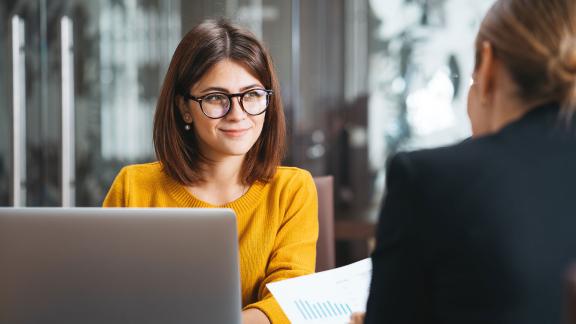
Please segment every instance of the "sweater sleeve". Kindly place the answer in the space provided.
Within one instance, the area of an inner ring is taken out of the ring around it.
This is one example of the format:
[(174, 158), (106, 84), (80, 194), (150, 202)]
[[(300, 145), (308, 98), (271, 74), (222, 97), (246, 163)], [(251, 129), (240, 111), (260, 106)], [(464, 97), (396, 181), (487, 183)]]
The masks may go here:
[(244, 308), (256, 308), (265, 313), (273, 324), (280, 323), (290, 323), (276, 301), (266, 287), (267, 283), (313, 273), (315, 268), (316, 250), (316, 244), (318, 236), (318, 207), (316, 187), (309, 172), (303, 171), (294, 176), (285, 193), (281, 198), (287, 207), (284, 214), (279, 216), (283, 218), (276, 235), (274, 247), (268, 265), (265, 278), (259, 288), (259, 301)]
[(127, 207), (127, 197), (126, 193), (129, 188), (128, 187), (126, 171), (128, 169), (123, 168), (116, 177), (103, 202), (102, 207)]

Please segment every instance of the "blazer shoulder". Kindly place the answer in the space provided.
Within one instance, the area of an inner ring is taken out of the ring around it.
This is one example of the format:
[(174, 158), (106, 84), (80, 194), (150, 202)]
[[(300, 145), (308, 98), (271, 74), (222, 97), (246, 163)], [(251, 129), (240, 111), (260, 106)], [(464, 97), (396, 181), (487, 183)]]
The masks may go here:
[(498, 150), (499, 142), (497, 138), (491, 137), (476, 139), (468, 139), (456, 144), (439, 148), (419, 150), (410, 152), (402, 152), (395, 155), (388, 161), (388, 177), (400, 178), (412, 184), (418, 183), (431, 190), (454, 186), (458, 187), (465, 186), (467, 182), (489, 171), (493, 164), (494, 156)]
[(418, 150), (416, 151), (399, 153), (401, 159), (411, 161), (411, 163), (424, 167), (440, 167), (443, 169), (453, 166), (477, 162), (487, 158), (497, 150), (499, 145), (497, 137), (492, 136), (476, 139), (467, 139), (455, 144), (438, 148)]

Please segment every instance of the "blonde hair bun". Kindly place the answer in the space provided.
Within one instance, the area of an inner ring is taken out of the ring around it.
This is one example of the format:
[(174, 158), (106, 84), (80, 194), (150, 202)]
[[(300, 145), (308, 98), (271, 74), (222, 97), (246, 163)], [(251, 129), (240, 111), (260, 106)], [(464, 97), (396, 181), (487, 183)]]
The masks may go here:
[(551, 75), (563, 83), (571, 83), (576, 82), (576, 37), (564, 37), (561, 41), (559, 49), (558, 57), (552, 60), (552, 63), (550, 67), (550, 71)]

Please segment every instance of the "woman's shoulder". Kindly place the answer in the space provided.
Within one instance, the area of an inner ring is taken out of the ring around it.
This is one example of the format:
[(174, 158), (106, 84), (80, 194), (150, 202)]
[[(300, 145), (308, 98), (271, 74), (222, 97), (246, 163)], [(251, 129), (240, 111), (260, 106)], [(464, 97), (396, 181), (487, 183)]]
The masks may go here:
[(314, 186), (313, 178), (310, 172), (304, 169), (296, 167), (282, 166), (278, 166), (273, 178), (270, 182), (271, 186), (278, 189), (283, 188), (292, 188), (296, 190), (298, 188), (305, 187)]
[(159, 188), (158, 183), (164, 177), (160, 163), (154, 163), (150, 163), (129, 165), (122, 168), (114, 180), (110, 189), (103, 202), (103, 207), (126, 207), (130, 206), (135, 207), (144, 207), (150, 205), (147, 201), (151, 193), (155, 188)]
[(310, 172), (304, 169), (296, 167), (288, 166), (278, 166), (273, 180), (280, 181), (296, 180), (303, 181), (311, 180), (312, 176)]
[(125, 166), (122, 168), (121, 172), (125, 172), (126, 174), (137, 175), (154, 174), (162, 172), (162, 167), (160, 163), (161, 162), (156, 161), (154, 162), (145, 163), (139, 164), (133, 164)]
[(134, 182), (157, 182), (163, 180), (166, 176), (162, 169), (162, 165), (158, 162), (152, 162), (148, 163), (127, 165), (121, 169), (118, 175), (119, 178), (124, 178), (125, 181)]

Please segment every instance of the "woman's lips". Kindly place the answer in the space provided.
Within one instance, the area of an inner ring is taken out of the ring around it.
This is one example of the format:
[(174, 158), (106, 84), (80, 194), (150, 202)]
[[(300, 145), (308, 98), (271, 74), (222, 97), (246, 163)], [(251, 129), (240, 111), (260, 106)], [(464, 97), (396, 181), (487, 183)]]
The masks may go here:
[(245, 128), (247, 129), (219, 129), (226, 135), (232, 137), (239, 137), (245, 134), (249, 129), (250, 128)]

